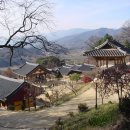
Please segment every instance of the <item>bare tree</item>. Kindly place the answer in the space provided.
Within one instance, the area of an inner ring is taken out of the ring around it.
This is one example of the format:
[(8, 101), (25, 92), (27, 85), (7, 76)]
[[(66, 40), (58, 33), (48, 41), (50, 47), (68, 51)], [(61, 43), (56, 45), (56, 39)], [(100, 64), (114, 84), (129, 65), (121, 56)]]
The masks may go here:
[(102, 81), (103, 79), (103, 89), (106, 90), (112, 94), (116, 93), (118, 96), (119, 102), (119, 104), (122, 99), (124, 93), (124, 95), (125, 95), (129, 93), (130, 91), (129, 86), (130, 88), (130, 83), (129, 85), (130, 79), (130, 74), (126, 65), (122, 64), (124, 65), (118, 65), (107, 69), (102, 71), (100, 78)]
[(130, 40), (130, 20), (129, 20), (125, 22), (122, 28), (123, 29), (122, 32), (124, 38), (128, 39), (129, 38)]
[(98, 92), (100, 97), (101, 97), (102, 101), (102, 105), (105, 97), (106, 97), (106, 98), (110, 96), (111, 94), (111, 87), (106, 86), (106, 83), (105, 85), (104, 80), (99, 80), (98, 84), (97, 85), (97, 92)]
[(5, 9), (0, 11), (0, 18), (1, 16), (0, 23), (0, 30), (3, 31), (1, 38), (1, 41), (0, 48), (8, 48), (10, 51), (10, 66), (11, 64), (12, 58), (14, 53), (14, 49), (19, 48), (24, 48), (24, 47), (29, 45), (35, 48), (46, 51), (50, 51), (55, 52), (55, 51), (59, 46), (61, 49), (61, 46), (55, 45), (52, 43), (48, 42), (46, 38), (42, 35), (41, 34), (44, 30), (45, 32), (45, 28), (50, 29), (49, 26), (52, 21), (50, 20), (51, 14), (51, 4), (46, 0), (19, 0), (15, 1), (11, 0), (5, 1), (1, 0), (0, 3), (1, 6), (4, 2), (5, 8)]
[(96, 36), (91, 36), (86, 42), (87, 45), (89, 50), (93, 50), (97, 45), (97, 41), (98, 41), (102, 38), (100, 38)]
[(5, 1), (4, 0), (0, 0), (0, 10), (3, 10), (5, 6), (3, 5), (5, 5)]
[(125, 43), (126, 41), (126, 40), (130, 42), (130, 20), (126, 21), (123, 25), (121, 29), (121, 33), (119, 34), (118, 35), (117, 37), (116, 35), (116, 39), (122, 43)]

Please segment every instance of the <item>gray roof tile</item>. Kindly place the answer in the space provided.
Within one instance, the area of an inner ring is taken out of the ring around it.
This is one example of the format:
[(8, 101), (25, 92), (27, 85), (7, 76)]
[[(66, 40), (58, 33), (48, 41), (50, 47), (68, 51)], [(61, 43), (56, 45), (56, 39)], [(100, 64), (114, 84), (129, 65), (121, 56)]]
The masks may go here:
[[(114, 40), (106, 40), (105, 42), (94, 49), (95, 50), (89, 51), (84, 53), (85, 56), (90, 56), (101, 57), (106, 56), (107, 57), (118, 56), (122, 56), (129, 55), (130, 53), (130, 49), (125, 47), (125, 46)], [(113, 47), (111, 48), (107, 47), (109, 46)]]
[(39, 65), (35, 64), (37, 65), (27, 63), (25, 64), (18, 69), (13, 71), (15, 72), (13, 73), (16, 73), (20, 75), (25, 76)]
[(0, 77), (0, 100), (5, 100), (5, 98), (17, 89), (19, 88), (22, 83), (23, 82), (19, 83), (21, 82), (18, 82), (4, 78)]
[(92, 69), (92, 66), (83, 64), (79, 69), (81, 71), (91, 71), (94, 67)]
[(63, 75), (68, 75), (72, 73), (81, 73), (81, 71), (79, 70), (72, 69), (71, 67), (63, 66), (60, 68), (59, 69), (60, 73)]
[(100, 57), (100, 56), (104, 57), (107, 56), (105, 57), (119, 56), (124, 56), (126, 55), (122, 52), (116, 49), (95, 49), (97, 50), (93, 50), (85, 53), (85, 55), (90, 56)]

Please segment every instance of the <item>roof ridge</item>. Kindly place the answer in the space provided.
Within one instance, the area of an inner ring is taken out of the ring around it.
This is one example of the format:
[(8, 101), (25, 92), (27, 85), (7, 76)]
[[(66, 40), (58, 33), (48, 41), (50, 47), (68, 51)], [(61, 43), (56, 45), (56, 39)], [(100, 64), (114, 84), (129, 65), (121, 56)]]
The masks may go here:
[(117, 47), (118, 50), (123, 53), (126, 54), (126, 51), (124, 51), (119, 47)]
[(109, 40), (107, 39), (105, 42), (100, 45), (96, 47), (95, 48), (95, 49), (99, 49), (106, 44)]
[(71, 64), (64, 64), (67, 66), (74, 66)]
[(66, 66), (63, 65), (62, 67), (66, 68), (70, 68), (72, 67)]
[(0, 78), (3, 79), (10, 81), (19, 83), (23, 83), (25, 81), (23, 80), (10, 78), (2, 75), (0, 75)]
[(74, 64), (77, 66), (82, 66), (82, 64)]
[(108, 49), (99, 49), (102, 50), (117, 50), (117, 48), (110, 48)]
[[(122, 45), (120, 43), (115, 40), (108, 40), (108, 39), (100, 45), (96, 47), (95, 48), (95, 49), (99, 49), (105, 45), (106, 44), (108, 44), (114, 48), (117, 48), (118, 46), (118, 45)], [(117, 45), (115, 44), (119, 44)]]
[(26, 64), (34, 66), (38, 66), (39, 64), (34, 63), (26, 62)]

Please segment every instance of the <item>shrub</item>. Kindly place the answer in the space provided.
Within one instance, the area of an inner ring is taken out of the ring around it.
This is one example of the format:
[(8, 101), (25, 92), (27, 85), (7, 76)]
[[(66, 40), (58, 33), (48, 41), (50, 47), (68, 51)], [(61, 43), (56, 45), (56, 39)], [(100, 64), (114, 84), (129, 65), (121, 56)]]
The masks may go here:
[(108, 101), (108, 104), (113, 104), (113, 102), (112, 101)]
[(122, 98), (122, 99), (119, 105), (119, 109), (122, 114), (127, 118), (130, 118), (130, 98), (126, 97)]
[(84, 76), (82, 79), (82, 80), (84, 83), (88, 83), (92, 81), (92, 80), (89, 76), (85, 75)]
[(70, 112), (67, 114), (71, 117), (74, 117), (74, 112)]
[(61, 117), (59, 117), (55, 122), (56, 125), (63, 125), (63, 121)]
[(70, 74), (69, 77), (71, 81), (76, 81), (77, 83), (80, 79), (80, 74), (74, 73), (72, 74)]
[(86, 104), (82, 103), (81, 102), (78, 106), (79, 113), (80, 112), (87, 112), (88, 110), (88, 106)]
[(61, 117), (59, 117), (55, 122), (54, 128), (53, 126), (51, 129), (52, 130), (63, 130), (63, 125), (64, 125), (63, 121)]

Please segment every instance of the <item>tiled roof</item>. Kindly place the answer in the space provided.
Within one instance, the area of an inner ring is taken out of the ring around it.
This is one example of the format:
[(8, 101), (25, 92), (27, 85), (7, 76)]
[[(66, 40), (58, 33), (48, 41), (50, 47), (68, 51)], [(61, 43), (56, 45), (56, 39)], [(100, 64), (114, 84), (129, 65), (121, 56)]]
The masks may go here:
[(39, 65), (37, 64), (33, 64), (26, 62), (26, 64), (25, 64), (18, 69), (13, 71), (15, 72), (13, 73), (16, 73), (20, 75), (25, 76)]
[(66, 66), (64, 66), (60, 67), (59, 70), (62, 75), (67, 75), (71, 73), (75, 73), (73, 72), (77, 73), (75, 72), (80, 73), (87, 71), (90, 71), (96, 66), (88, 64), (83, 64), (79, 65), (78, 63), (78, 65), (76, 64), (70, 67)]
[(70, 68), (73, 70), (79, 70), (79, 68), (83, 65), (74, 65)]
[(95, 47), (95, 49), (91, 51), (85, 52), (84, 55), (87, 56), (93, 56), (97, 57), (100, 56), (98, 57), (103, 56), (101, 57), (105, 56), (107, 57), (118, 56), (122, 56), (129, 55), (130, 53), (130, 49), (125, 47), (125, 46), (114, 40), (106, 40), (105, 42), (97, 47)]
[(119, 56), (125, 56), (126, 54), (122, 52), (117, 49), (95, 49), (97, 50), (88, 51), (90, 52), (85, 52), (85, 55), (90, 56), (100, 57), (100, 56), (104, 57), (107, 56), (105, 57)]
[(106, 40), (104, 43), (94, 48), (97, 49), (103, 49), (105, 47), (103, 46), (109, 45), (113, 48), (117, 49), (115, 48), (119, 48), (124, 49), (122, 48), (126, 49), (125, 46), (124, 46), (115, 40)]
[(63, 67), (59, 68), (60, 73), (63, 75), (68, 75), (68, 74), (71, 69), (71, 67), (61, 66)]
[(75, 72), (80, 73), (82, 72), (79, 70), (75, 70), (70, 68), (72, 67), (62, 66), (63, 67), (59, 68), (60, 73), (63, 75), (67, 75), (71, 73), (75, 73), (73, 72), (77, 73)]
[(89, 65), (84, 64), (78, 69), (81, 71), (91, 71), (94, 67), (93, 65), (93, 67)]
[(23, 76), (27, 76), (25, 75), (27, 74), (35, 68), (37, 67), (29, 64), (24, 64), (24, 65), (19, 68), (20, 69), (14, 70), (14, 72)]
[(46, 71), (48, 73), (50, 73), (51, 70), (45, 68), (41, 65), (32, 63), (25, 62), (27, 63), (25, 64), (18, 69), (14, 70), (13, 72), (17, 74), (25, 77), (36, 68), (39, 67)]
[(5, 98), (11, 94), (13, 92), (20, 87), (23, 82), (17, 82), (17, 81), (10, 78), (6, 78), (5, 76), (5, 78), (2, 76), (0, 76), (0, 100), (5, 100)]

